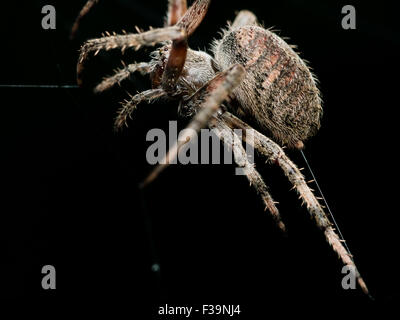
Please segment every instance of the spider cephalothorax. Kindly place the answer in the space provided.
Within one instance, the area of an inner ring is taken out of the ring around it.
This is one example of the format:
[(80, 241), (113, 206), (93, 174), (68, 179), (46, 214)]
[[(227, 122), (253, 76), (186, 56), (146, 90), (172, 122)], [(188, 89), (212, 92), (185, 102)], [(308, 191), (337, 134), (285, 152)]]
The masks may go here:
[[(191, 130), (186, 141), (178, 141), (141, 186), (146, 185), (156, 178), (162, 169), (177, 156), (182, 145), (192, 138), (202, 127), (212, 128), (217, 135), (233, 152), (235, 162), (243, 171), (273, 217), (280, 229), (285, 230), (285, 226), (280, 218), (279, 212), (262, 178), (248, 158), (240, 139), (250, 144), (271, 162), (278, 164), (300, 196), (317, 225), (324, 233), (327, 240), (345, 264), (353, 268), (359, 284), (364, 292), (369, 292), (356, 268), (353, 259), (340, 240), (319, 202), (309, 187), (299, 169), (286, 155), (280, 145), (301, 149), (305, 141), (319, 130), (322, 111), (320, 95), (314, 78), (307, 65), (289, 45), (275, 33), (260, 26), (254, 14), (248, 11), (241, 11), (224, 32), (221, 39), (214, 41), (212, 54), (188, 49), (187, 39), (203, 20), (211, 0), (196, 0), (188, 10), (186, 0), (170, 0), (166, 27), (136, 34), (112, 35), (108, 34), (102, 38), (87, 41), (82, 47), (77, 69), (80, 84), (85, 61), (91, 53), (118, 48), (122, 50), (133, 47), (137, 50), (142, 46), (152, 46), (161, 42), (161, 47), (152, 53), (150, 62), (127, 65), (114, 75), (105, 79), (95, 88), (95, 92), (101, 92), (120, 82), (136, 71), (150, 75), (153, 88), (137, 94), (124, 103), (116, 119), (116, 128), (126, 124), (127, 118), (141, 101), (150, 102), (160, 98), (169, 98), (179, 102), (179, 114), (194, 117), (188, 126)], [(253, 129), (239, 118), (244, 116), (256, 124), (258, 131)], [(235, 129), (251, 130), (252, 134), (240, 136), (235, 133)], [(89, 0), (78, 20), (87, 10), (97, 0)]]
[[(181, 74), (173, 91), (169, 93), (170, 96), (179, 98), (191, 95), (213, 78), (216, 72), (216, 63), (210, 55), (205, 52), (192, 50), (188, 48), (186, 55), (186, 60)], [(150, 62), (150, 69), (151, 71), (150, 76), (152, 80), (152, 87), (155, 88), (162, 86), (162, 78), (170, 55), (172, 44), (170, 43), (153, 52), (151, 55), (152, 59)]]

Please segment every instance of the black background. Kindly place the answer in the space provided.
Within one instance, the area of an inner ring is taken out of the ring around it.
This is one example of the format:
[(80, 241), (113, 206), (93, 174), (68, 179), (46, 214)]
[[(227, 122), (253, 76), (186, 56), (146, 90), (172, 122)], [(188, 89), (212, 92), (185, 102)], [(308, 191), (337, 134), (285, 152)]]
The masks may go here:
[[(273, 26), (293, 44), (297, 44), (302, 57), (308, 60), (319, 80), (324, 102), (324, 115), (320, 132), (306, 144), (306, 153), (330, 206), (351, 249), (359, 268), (376, 300), (372, 303), (359, 289), (346, 291), (341, 288), (341, 264), (316, 227), (279, 168), (264, 165), (261, 157), (256, 158), (257, 167), (270, 187), (288, 229), (288, 238), (281, 235), (244, 177), (234, 175), (235, 166), (209, 165), (171, 166), (142, 196), (135, 187), (153, 168), (146, 163), (146, 133), (153, 128), (168, 129), (168, 120), (177, 120), (176, 104), (159, 103), (140, 106), (124, 132), (116, 134), (112, 129), (115, 112), (127, 94), (146, 89), (150, 85), (148, 79), (135, 75), (121, 86), (99, 96), (94, 96), (89, 88), (120, 65), (121, 58), (128, 62), (147, 61), (150, 50), (101, 53), (89, 63), (84, 89), (0, 88), (1, 172), (2, 195), (0, 220), (1, 300), (11, 298), (22, 306), (29, 300), (45, 311), (51, 305), (60, 306), (58, 312), (74, 311), (81, 305), (90, 313), (125, 312), (135, 319), (155, 318), (158, 305), (241, 304), (243, 319), (279, 312), (283, 318), (290, 311), (305, 312), (309, 315), (317, 314), (316, 305), (343, 314), (351, 309), (362, 311), (376, 305), (387, 305), (394, 300), (397, 267), (394, 262), (398, 251), (396, 244), (397, 186), (390, 186), (397, 178), (396, 140), (397, 78), (399, 38), (395, 30), (395, 10), (387, 2), (297, 1), (213, 1), (206, 18), (190, 40), (191, 48), (208, 49), (211, 41), (239, 9), (251, 9), (267, 27)], [(167, 1), (104, 0), (89, 13), (82, 23), (77, 39), (70, 42), (68, 35), (74, 19), (85, 1), (20, 1), (1, 5), (1, 84), (74, 84), (77, 53), (80, 45), (87, 39), (100, 36), (103, 31), (134, 31), (134, 27), (162, 26)], [(41, 288), (41, 268), (49, 263), (57, 269), (57, 290), (47, 292)], [(357, 30), (342, 30), (341, 7), (352, 3), (357, 9)], [(55, 5), (57, 12), (57, 30), (43, 30), (41, 8), (46, 4)], [(301, 167), (306, 166), (297, 151), (288, 151), (289, 156)], [(154, 261), (161, 265), (160, 273), (150, 271)], [(183, 128), (186, 122), (179, 120), (179, 127)]]

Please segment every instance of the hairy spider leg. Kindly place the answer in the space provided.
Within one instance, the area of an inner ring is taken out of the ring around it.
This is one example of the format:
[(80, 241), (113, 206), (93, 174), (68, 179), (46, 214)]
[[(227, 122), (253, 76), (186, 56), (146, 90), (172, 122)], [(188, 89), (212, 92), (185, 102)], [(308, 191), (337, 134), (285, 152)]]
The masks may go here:
[(221, 116), (223, 120), (230, 128), (237, 129), (239, 128), (243, 130), (252, 129), (253, 135), (252, 139), (246, 140), (245, 134), (241, 137), (248, 143), (254, 143), (253, 147), (256, 149), (272, 163), (277, 163), (281, 168), (286, 176), (298, 193), (300, 197), (306, 205), (307, 209), (311, 216), (315, 220), (317, 225), (324, 233), (326, 240), (332, 247), (344, 264), (349, 266), (354, 270), (359, 286), (365, 294), (369, 295), (369, 291), (354, 262), (350, 253), (346, 250), (319, 202), (306, 182), (303, 175), (297, 167), (287, 156), (281, 147), (272, 140), (251, 127), (247, 124), (229, 112), (225, 112)]
[(100, 1), (98, 0), (88, 0), (84, 6), (81, 10), (74, 23), (70, 33), (70, 39), (72, 40), (75, 38), (81, 22), (85, 15), (89, 14), (88, 13), (94, 6), (96, 4)]
[(116, 73), (114, 75), (104, 78), (103, 81), (94, 88), (94, 93), (99, 93), (107, 90), (111, 88), (115, 85), (120, 83), (127, 78), (132, 74), (136, 72), (140, 72), (143, 75), (150, 73), (151, 69), (150, 64), (145, 62), (137, 63), (126, 65), (122, 62), (124, 66), (123, 68), (116, 70)]
[(238, 135), (223, 121), (219, 117), (215, 117), (216, 122), (210, 122), (210, 128), (214, 129), (217, 135), (224, 144), (233, 151), (234, 160), (237, 165), (243, 169), (246, 176), (249, 181), (251, 186), (253, 186), (256, 191), (260, 196), (265, 206), (265, 210), (268, 210), (281, 231), (285, 232), (286, 228), (281, 218), (275, 202), (269, 192), (268, 188), (263, 179), (252, 163), (250, 163), (246, 152)]
[(115, 34), (100, 38), (88, 40), (81, 48), (80, 55), (77, 66), (77, 81), (79, 85), (82, 85), (82, 73), (84, 69), (84, 63), (90, 54), (94, 52), (94, 55), (103, 50), (109, 50), (119, 48), (123, 51), (127, 48), (134, 47), (136, 51), (142, 46), (152, 46), (158, 43), (170, 40), (179, 39), (186, 35), (186, 31), (178, 26), (172, 26), (167, 28), (155, 29), (143, 33), (133, 34), (117, 35)]
[(186, 13), (187, 9), (187, 1), (185, 0), (169, 0), (168, 7), (167, 17), (166, 20), (166, 25), (164, 26), (171, 26), (176, 24), (183, 16)]
[(200, 24), (204, 18), (208, 10), (211, 0), (196, 0), (177, 23), (176, 25), (180, 27), (185, 28), (188, 36), (191, 36)]
[(122, 108), (118, 112), (117, 116), (115, 120), (115, 130), (120, 129), (123, 125), (127, 125), (127, 118), (130, 117), (132, 112), (136, 109), (137, 105), (144, 101), (150, 103), (159, 98), (166, 96), (166, 92), (162, 89), (151, 89), (139, 93), (133, 96), (132, 95), (130, 100), (125, 100), (122, 104)]
[[(218, 110), (223, 102), (228, 99), (229, 96), (232, 92), (241, 82), (245, 74), (245, 70), (241, 65), (237, 64), (218, 74), (204, 86), (197, 91), (209, 94), (204, 99), (198, 102), (200, 106), (199, 111), (189, 124), (186, 129), (189, 129), (186, 141), (177, 141), (164, 157), (160, 164), (157, 165), (146, 179), (141, 183), (140, 187), (143, 188), (155, 180), (162, 171), (178, 156), (180, 148), (194, 137), (200, 129), (206, 127), (213, 116)], [(198, 95), (194, 94), (194, 99), (198, 98)]]

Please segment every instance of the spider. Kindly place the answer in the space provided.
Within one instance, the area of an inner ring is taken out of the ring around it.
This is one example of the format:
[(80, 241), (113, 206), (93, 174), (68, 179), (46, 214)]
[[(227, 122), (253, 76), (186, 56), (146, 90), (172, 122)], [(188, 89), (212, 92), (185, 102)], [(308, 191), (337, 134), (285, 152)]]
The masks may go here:
[[(233, 22), (222, 33), (222, 38), (214, 41), (212, 47), (213, 55), (189, 49), (187, 40), (194, 32), (204, 18), (212, 0), (196, 0), (189, 9), (186, 0), (169, 0), (167, 17), (164, 27), (134, 34), (107, 34), (101, 38), (89, 40), (81, 47), (77, 70), (77, 82), (81, 85), (85, 61), (93, 54), (103, 50), (120, 49), (123, 53), (128, 47), (138, 50), (143, 46), (162, 45), (152, 53), (150, 61), (126, 65), (112, 76), (105, 78), (93, 91), (100, 93), (118, 84), (135, 72), (149, 75), (153, 88), (139, 93), (124, 102), (115, 120), (116, 129), (122, 127), (139, 103), (165, 98), (179, 102), (178, 112), (180, 116), (192, 118), (187, 128), (191, 129), (186, 141), (179, 141), (170, 149), (161, 162), (141, 184), (142, 188), (154, 180), (169, 163), (178, 156), (181, 147), (201, 129), (208, 126), (233, 153), (235, 164), (241, 168), (281, 230), (286, 230), (274, 201), (265, 182), (248, 158), (242, 142), (248, 143), (271, 163), (276, 163), (282, 170), (305, 204), (309, 213), (343, 263), (351, 267), (363, 292), (368, 295), (368, 289), (356, 267), (352, 257), (343, 245), (332, 224), (298, 168), (283, 151), (283, 147), (302, 149), (305, 141), (318, 131), (322, 114), (320, 93), (314, 76), (307, 65), (285, 41), (272, 31), (262, 27), (253, 13), (245, 10), (239, 12)], [(88, 0), (72, 29), (75, 34), (80, 20), (98, 0)], [(242, 120), (243, 116), (249, 118), (259, 130), (254, 129)], [(235, 133), (236, 128), (253, 134), (240, 136)]]

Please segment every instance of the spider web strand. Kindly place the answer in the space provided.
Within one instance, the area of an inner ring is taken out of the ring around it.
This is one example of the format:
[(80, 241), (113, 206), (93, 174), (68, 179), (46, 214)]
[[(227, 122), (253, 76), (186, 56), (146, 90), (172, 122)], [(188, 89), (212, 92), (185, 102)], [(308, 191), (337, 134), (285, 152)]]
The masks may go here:
[(350, 256), (353, 261), (353, 256), (347, 244), (346, 240), (345, 240), (341, 231), (338, 225), (324, 195), (318, 183), (310, 164), (309, 163), (302, 149), (300, 151), (305, 162), (312, 177), (323, 200), (335, 226), (340, 237), (343, 242), (344, 245), (350, 255)]
[(0, 88), (52, 88), (71, 89), (75, 89), (80, 87), (77, 85), (36, 85), (14, 84), (0, 84)]

